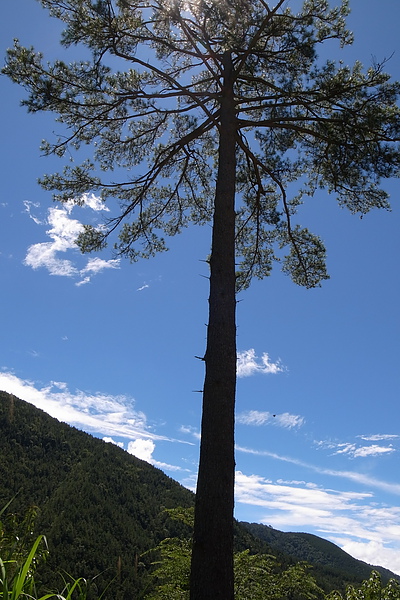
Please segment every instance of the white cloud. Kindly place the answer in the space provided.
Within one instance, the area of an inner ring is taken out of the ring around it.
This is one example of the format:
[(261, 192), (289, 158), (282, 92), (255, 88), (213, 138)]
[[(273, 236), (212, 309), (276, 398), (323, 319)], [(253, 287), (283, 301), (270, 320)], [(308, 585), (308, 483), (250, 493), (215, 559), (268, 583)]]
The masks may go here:
[(197, 440), (199, 440), (201, 439), (201, 435), (197, 428), (190, 426), (186, 426), (182, 425), (179, 430), (182, 433), (188, 434), (192, 436)]
[(34, 244), (29, 247), (24, 262), (24, 264), (35, 269), (42, 267), (46, 268), (51, 275), (68, 276), (72, 276), (78, 274), (78, 269), (72, 264), (71, 260), (59, 258), (58, 254), (74, 248), (76, 248), (75, 241), (82, 229), (82, 225), (78, 220), (69, 218), (70, 210), (67, 206), (62, 208), (50, 208), (48, 212), (47, 224), (52, 227), (45, 232), (53, 241)]
[[(52, 207), (48, 209), (47, 217), (45, 224), (51, 226), (46, 232), (51, 241), (34, 244), (28, 248), (24, 264), (34, 269), (45, 268), (51, 275), (78, 278), (77, 286), (82, 285), (89, 282), (93, 276), (106, 269), (118, 269), (120, 263), (120, 259), (105, 260), (98, 258), (83, 258), (80, 254), (76, 245), (76, 240), (83, 227), (81, 222), (70, 216), (76, 205), (71, 200), (60, 207)], [(95, 211), (108, 210), (98, 197), (92, 194), (82, 197), (83, 205), (88, 207)], [(44, 223), (32, 215), (31, 210), (32, 203), (26, 202), (25, 206), (30, 217), (38, 224)], [(77, 265), (77, 261), (86, 260), (86, 265), (80, 269)], [(59, 255), (68, 253), (68, 258), (63, 258)]]
[(195, 493), (196, 491), (197, 481), (197, 477), (196, 473), (191, 473), (190, 475), (180, 479), (180, 483), (185, 487)]
[(39, 203), (35, 203), (28, 201), (23, 201), (23, 203), (25, 207), (25, 211), (29, 216), (35, 223), (35, 224), (39, 225), (43, 224), (41, 220), (36, 216), (32, 214), (32, 207), (35, 208), (39, 208), (40, 204)]
[(109, 208), (107, 206), (100, 198), (96, 196), (92, 193), (89, 194), (85, 193), (79, 198), (79, 202), (95, 211), (104, 211), (109, 212)]
[[(390, 444), (387, 446), (373, 444), (366, 446), (361, 446), (354, 443), (347, 442), (319, 441), (316, 444), (319, 448), (333, 450), (332, 455), (346, 455), (351, 458), (354, 458), (378, 456), (395, 452), (397, 450)], [(393, 439), (393, 436), (385, 437), (380, 436), (379, 438), (373, 438), (381, 440)], [(363, 439), (366, 439), (362, 436), (357, 436)]]
[(384, 544), (380, 541), (375, 540), (367, 542), (361, 542), (340, 537), (332, 536), (330, 538), (333, 542), (341, 547), (347, 553), (371, 565), (384, 565), (395, 573), (400, 575), (400, 554), (399, 549), (390, 547)]
[(250, 425), (260, 426), (265, 424), (273, 419), (273, 415), (267, 411), (263, 411), (252, 410), (238, 414), (236, 418), (236, 422), (241, 424)]
[(270, 423), (286, 428), (301, 427), (304, 423), (304, 418), (298, 415), (293, 415), (289, 413), (284, 413), (275, 415), (267, 411), (250, 410), (249, 411), (238, 414), (236, 418), (237, 423), (248, 425), (261, 426)]
[(147, 284), (142, 285), (141, 287), (137, 288), (136, 292), (137, 291), (143, 291), (145, 289), (149, 288), (149, 285)]
[(256, 506), (265, 511), (260, 520), (278, 529), (291, 530), (305, 530), (312, 528), (317, 534), (329, 539), (357, 558), (371, 563), (385, 566), (400, 574), (399, 552), (400, 548), (400, 507), (390, 507), (378, 503), (371, 492), (362, 493), (321, 488), (311, 483), (295, 482), (287, 483), (280, 481), (276, 483), (257, 475), (246, 475), (239, 471), (236, 475), (236, 502)]
[(378, 441), (391, 440), (398, 439), (400, 436), (396, 434), (376, 434), (372, 435), (362, 435), (356, 436), (366, 441)]
[(173, 471), (181, 471), (184, 470), (180, 467), (155, 460), (153, 457), (153, 453), (155, 449), (155, 444), (153, 440), (147, 439), (138, 438), (129, 442), (127, 451), (138, 458), (147, 462), (156, 467), (164, 470)]
[(292, 525), (304, 524), (304, 520), (298, 518), (299, 512), (317, 511), (321, 515), (327, 514), (334, 510), (344, 510), (352, 507), (355, 500), (362, 500), (373, 497), (371, 492), (337, 492), (333, 490), (325, 490), (318, 487), (310, 487), (298, 481), (291, 485), (280, 483), (274, 483), (270, 480), (254, 474), (249, 476), (239, 471), (236, 474), (236, 497), (238, 502), (251, 503), (288, 512), (285, 518), (285, 524), (289, 520)]
[(289, 413), (283, 413), (276, 416), (276, 422), (281, 426), (287, 428), (301, 427), (304, 424), (305, 420), (304, 418), (298, 415), (294, 415)]
[(126, 396), (114, 396), (98, 392), (90, 393), (79, 390), (71, 392), (65, 382), (53, 381), (48, 385), (39, 388), (33, 381), (24, 380), (9, 372), (0, 372), (0, 389), (32, 404), (60, 421), (65, 422), (85, 431), (100, 435), (105, 442), (112, 443), (122, 448), (125, 444), (114, 440), (113, 436), (130, 439), (127, 451), (144, 460), (156, 467), (168, 471), (190, 471), (180, 467), (156, 460), (152, 457), (155, 447), (154, 440), (162, 441), (175, 442), (194, 445), (190, 442), (156, 434), (150, 430), (144, 413), (134, 409), (134, 400)]
[(276, 374), (284, 371), (284, 368), (279, 360), (275, 363), (271, 362), (268, 353), (262, 353), (261, 362), (259, 362), (254, 349), (250, 349), (239, 353), (238, 352), (237, 361), (237, 377), (247, 377), (258, 373), (267, 374)]
[(115, 440), (111, 437), (103, 437), (103, 440), (104, 442), (113, 444), (121, 448), (124, 448), (124, 444), (123, 442), (119, 442)]
[(97, 257), (95, 258), (89, 258), (87, 263), (85, 267), (79, 271), (80, 276), (87, 275), (83, 279), (76, 283), (77, 286), (80, 286), (90, 282), (93, 275), (95, 275), (106, 269), (112, 268), (113, 269), (118, 269), (120, 264), (120, 259), (103, 260)]
[(40, 387), (31, 381), (21, 379), (9, 372), (0, 372), (0, 389), (13, 394), (19, 398), (28, 402), (43, 410), (59, 420), (75, 426), (86, 431), (97, 433), (109, 437), (113, 436), (131, 439), (139, 437), (172, 441), (181, 441), (155, 434), (149, 429), (145, 414), (135, 409), (133, 399), (126, 396), (115, 396), (98, 392), (90, 393), (79, 390), (70, 391), (66, 383), (62, 382), (52, 382), (48, 385)]
[(89, 258), (89, 259), (85, 267), (79, 273), (83, 274), (87, 273), (96, 274), (107, 268), (119, 268), (119, 259), (108, 260), (108, 261), (95, 257), (97, 258)]
[(356, 448), (353, 454), (354, 457), (358, 457), (377, 456), (394, 452), (396, 450), (391, 445), (387, 447), (379, 446), (374, 444), (374, 445)]
[(341, 478), (352, 481), (370, 488), (376, 488), (395, 495), (400, 495), (400, 484), (388, 482), (360, 473), (353, 471), (338, 470), (317, 466), (298, 459), (264, 450), (259, 450), (236, 445), (235, 447), (237, 451), (258, 456), (262, 456), (293, 464), (318, 473), (324, 475)]
[(127, 451), (138, 458), (146, 461), (151, 463), (153, 459), (152, 455), (155, 449), (155, 445), (152, 440), (139, 438), (128, 443)]

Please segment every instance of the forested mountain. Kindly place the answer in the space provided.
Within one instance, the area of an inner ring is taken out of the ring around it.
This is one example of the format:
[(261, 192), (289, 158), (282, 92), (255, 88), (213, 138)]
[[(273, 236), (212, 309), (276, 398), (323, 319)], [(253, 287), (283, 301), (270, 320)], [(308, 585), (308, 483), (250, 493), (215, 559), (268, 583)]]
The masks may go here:
[[(161, 471), (118, 448), (55, 419), (32, 405), (4, 392), (0, 392), (0, 508), (16, 495), (8, 511), (23, 515), (29, 506), (38, 506), (36, 532), (46, 534), (50, 551), (49, 558), (39, 573), (43, 582), (54, 590), (59, 587), (60, 573), (69, 573), (75, 577), (96, 578), (96, 585), (100, 591), (116, 576), (112, 589), (112, 597), (104, 596), (105, 600), (132, 600), (140, 597), (147, 585), (149, 566), (154, 556), (145, 553), (168, 536), (190, 536), (190, 530), (181, 522), (170, 519), (164, 508), (193, 507), (194, 495)], [(305, 560), (316, 566), (313, 572), (319, 584), (326, 590), (341, 587), (343, 583), (355, 583), (370, 576), (371, 567), (354, 559), (329, 542), (308, 534), (286, 534), (261, 525), (245, 523), (236, 525), (236, 545), (239, 550), (250, 548), (252, 552), (268, 552), (275, 555), (285, 567), (293, 561)], [(383, 579), (392, 574), (382, 569)]]
[[(281, 532), (269, 526), (256, 523), (240, 522), (250, 533), (267, 544), (271, 549), (272, 553), (280, 552), (300, 562), (305, 561), (313, 566), (312, 573), (319, 584), (324, 590), (338, 589), (345, 583), (361, 582), (370, 576), (372, 566), (351, 556), (331, 542), (315, 535), (306, 533)], [(400, 581), (400, 578), (385, 568), (373, 566), (375, 570), (379, 571), (383, 582), (393, 577)]]
[[(132, 599), (131, 589), (140, 590), (145, 584), (141, 555), (167, 536), (189, 535), (188, 528), (178, 522), (169, 520), (163, 509), (179, 506), (188, 507), (193, 506), (193, 494), (159, 470), (114, 446), (58, 421), (35, 407), (1, 391), (0, 396), (0, 507), (17, 494), (9, 510), (23, 514), (28, 506), (35, 505), (39, 508), (36, 529), (47, 536), (50, 553), (41, 576), (52, 588), (58, 589), (60, 577), (55, 578), (55, 573), (65, 571), (76, 577), (92, 578), (102, 572), (96, 581), (100, 590), (116, 575), (121, 582), (118, 598)], [(113, 595), (117, 588), (113, 584)]]

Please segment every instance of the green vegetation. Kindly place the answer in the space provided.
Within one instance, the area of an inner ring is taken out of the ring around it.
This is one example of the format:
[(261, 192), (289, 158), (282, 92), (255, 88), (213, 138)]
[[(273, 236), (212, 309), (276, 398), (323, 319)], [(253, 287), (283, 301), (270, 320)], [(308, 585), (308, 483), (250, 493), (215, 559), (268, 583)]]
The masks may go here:
[[(363, 581), (360, 587), (348, 586), (344, 594), (336, 590), (327, 595), (319, 588), (306, 563), (298, 563), (283, 570), (272, 555), (264, 554), (252, 554), (247, 550), (234, 554), (234, 586), (235, 600), (329, 600), (400, 600), (400, 583), (392, 579), (383, 588), (379, 572), (373, 571), (368, 580)], [(93, 581), (69, 578), (68, 582), (64, 578), (62, 592), (48, 592), (42, 595), (37, 592), (36, 578), (38, 566), (45, 560), (48, 554), (45, 538), (41, 534), (33, 541), (33, 526), (36, 516), (36, 508), (30, 508), (20, 522), (13, 513), (9, 513), (5, 523), (0, 522), (0, 600), (48, 600), (52, 599), (63, 600), (102, 600), (104, 593), (99, 593)], [(152, 591), (144, 595), (144, 600), (189, 600), (189, 589), (191, 554), (191, 539), (167, 538), (146, 554), (157, 555), (157, 560), (150, 565)], [(173, 520), (193, 528), (193, 510), (178, 508), (167, 511)], [(117, 582), (115, 577), (109, 584), (110, 598), (115, 594)], [(6, 511), (10, 502), (0, 512), (0, 518)]]
[(381, 576), (375, 569), (371, 574), (368, 580), (363, 581), (361, 585), (357, 588), (352, 586), (348, 586), (344, 595), (334, 591), (327, 596), (326, 600), (400, 600), (400, 583), (392, 578), (389, 581), (386, 586), (382, 586)]
[(116, 577), (112, 592), (104, 594), (107, 600), (130, 600), (132, 588), (138, 593), (146, 587), (146, 569), (140, 565), (139, 556), (168, 536), (189, 536), (189, 529), (185, 525), (169, 519), (162, 509), (177, 506), (191, 507), (194, 501), (193, 494), (157, 469), (114, 446), (60, 422), (33, 406), (0, 391), (0, 453), (2, 457), (0, 485), (0, 506), (4, 506), (13, 495), (12, 512), (25, 516), (26, 508), (33, 505), (38, 507), (33, 535), (45, 534), (48, 543), (49, 557), (38, 568), (38, 578), (50, 589), (60, 589), (61, 573), (71, 573), (75, 577), (93, 580), (93, 588), (103, 592), (111, 580)]
[[(382, 586), (381, 575), (376, 571), (372, 571), (369, 578), (361, 583), (359, 587), (348, 585), (343, 593), (335, 590), (326, 595), (323, 590), (319, 587), (310, 571), (310, 566), (301, 562), (282, 570), (274, 557), (263, 554), (252, 555), (247, 551), (234, 554), (234, 578), (235, 600), (315, 600), (400, 600), (400, 583), (391, 577), (386, 586)], [(160, 553), (160, 558), (156, 564), (157, 567), (153, 573), (156, 584), (156, 590), (147, 596), (145, 600), (189, 600), (190, 551), (190, 542), (177, 539), (166, 539), (157, 548)]]
[[(348, 584), (359, 584), (364, 580), (368, 579), (371, 571), (371, 566), (350, 556), (333, 543), (312, 534), (304, 533), (281, 532), (270, 527), (257, 523), (241, 523), (241, 525), (253, 535), (267, 544), (273, 553), (280, 552), (290, 556), (296, 561), (305, 561), (313, 565), (313, 574), (318, 584), (327, 592), (333, 589), (337, 589), (343, 592)], [(389, 570), (379, 567), (379, 573), (386, 584), (393, 575)]]
[[(163, 593), (162, 586), (166, 586), (165, 598), (172, 598), (171, 586), (187, 594), (187, 578), (189, 571), (194, 495), (159, 470), (114, 446), (58, 421), (35, 407), (4, 392), (0, 392), (0, 453), (2, 457), (0, 485), (0, 506), (5, 506), (13, 496), (11, 505), (2, 510), (0, 554), (4, 567), (1, 577), (4, 592), (4, 580), (10, 592), (39, 537), (28, 568), (19, 580), (23, 591), (38, 599), (55, 589), (64, 597), (71, 592), (85, 600), (96, 600), (102, 595), (103, 600), (137, 600)], [(321, 588), (327, 594), (336, 588), (345, 600), (346, 584), (357, 586), (370, 575), (371, 567), (354, 559), (329, 542), (307, 534), (286, 534), (261, 525), (235, 523), (235, 548), (236, 590), (245, 600), (250, 588), (254, 598), (262, 597), (268, 581), (286, 582), (285, 594), (289, 594), (289, 582), (293, 587), (293, 595), (310, 583), (309, 593)], [(391, 574), (382, 569), (382, 577), (386, 585)], [(305, 566), (304, 560), (312, 565), (311, 573)], [(335, 556), (340, 556), (342, 562), (338, 566)], [(265, 583), (258, 582), (259, 573)]]
[[(298, 563), (283, 570), (274, 557), (267, 554), (251, 554), (248, 549), (234, 554), (234, 584), (235, 600), (280, 600), (284, 597), (288, 600), (321, 600), (325, 597), (323, 590), (319, 588), (309, 571), (309, 566), (304, 563)], [(189, 600), (189, 583), (191, 556), (191, 541), (174, 538), (163, 540), (156, 550), (159, 554), (159, 559), (154, 563), (156, 568), (152, 574), (155, 585), (155, 591), (146, 596), (146, 600)]]
[[(64, 584), (61, 593), (50, 592), (42, 595), (37, 591), (40, 587), (37, 583), (36, 575), (39, 565), (45, 560), (48, 555), (46, 540), (44, 536), (40, 534), (35, 540), (33, 528), (37, 512), (35, 507), (31, 507), (20, 522), (14, 513), (8, 513), (4, 522), (0, 522), (0, 600), (16, 600), (20, 599), (47, 600), (54, 597), (60, 600), (88, 600), (89, 596), (90, 583), (82, 578), (75, 580), (69, 576), (68, 581), (64, 578)], [(0, 510), (0, 517), (5, 513), (11, 502)], [(97, 599), (101, 600), (101, 596), (96, 595)]]

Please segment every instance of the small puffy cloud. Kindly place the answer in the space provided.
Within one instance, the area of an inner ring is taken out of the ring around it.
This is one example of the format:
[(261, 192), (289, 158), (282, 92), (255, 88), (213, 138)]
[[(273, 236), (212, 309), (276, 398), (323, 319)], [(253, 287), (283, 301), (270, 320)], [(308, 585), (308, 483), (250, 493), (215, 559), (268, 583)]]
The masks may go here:
[(147, 284), (145, 284), (135, 290), (139, 292), (149, 288), (149, 285)]
[(80, 286), (90, 282), (93, 275), (95, 275), (106, 269), (118, 269), (120, 264), (120, 260), (118, 259), (104, 260), (97, 257), (95, 258), (90, 258), (84, 268), (80, 270), (79, 274), (84, 278), (75, 284), (78, 286)]
[(105, 269), (112, 268), (119, 268), (119, 259), (110, 260), (106, 261), (97, 257), (95, 258), (89, 258), (89, 259), (86, 265), (80, 272), (82, 275), (88, 273), (92, 274), (96, 274), (100, 272)]
[(79, 198), (79, 202), (84, 206), (88, 207), (97, 212), (102, 211), (109, 212), (109, 208), (107, 206), (100, 198), (96, 196), (92, 193), (89, 194), (85, 193)]
[(124, 444), (123, 442), (119, 442), (115, 440), (111, 437), (103, 437), (103, 440), (104, 442), (113, 444), (121, 448), (124, 448)]
[(298, 415), (294, 415), (289, 413), (273, 414), (267, 411), (250, 410), (246, 412), (241, 413), (236, 417), (236, 421), (241, 424), (247, 425), (260, 426), (270, 423), (289, 429), (296, 427), (300, 427), (305, 423), (304, 418)]
[(53, 241), (34, 244), (29, 247), (24, 262), (25, 265), (37, 269), (43, 267), (47, 269), (51, 275), (68, 276), (73, 276), (78, 274), (78, 270), (70, 259), (63, 259), (59, 257), (59, 253), (64, 253), (72, 249), (76, 248), (75, 241), (82, 229), (82, 224), (75, 219), (70, 218), (70, 210), (66, 207), (61, 208), (50, 208), (48, 212), (47, 224), (51, 227), (45, 232)]
[(128, 443), (127, 451), (138, 458), (147, 462), (152, 463), (153, 460), (152, 455), (155, 449), (155, 445), (152, 440), (139, 438)]
[(153, 457), (153, 453), (156, 447), (154, 441), (150, 439), (139, 438), (129, 442), (128, 445), (127, 451), (138, 458), (145, 461), (158, 468), (169, 471), (181, 471), (184, 470), (180, 467), (155, 460)]
[[(83, 258), (78, 251), (76, 240), (83, 228), (82, 223), (71, 216), (72, 211), (77, 207), (72, 201), (58, 207), (52, 207), (48, 209), (47, 217), (44, 224), (50, 226), (46, 233), (51, 240), (31, 245), (28, 249), (23, 263), (33, 269), (46, 268), (50, 275), (69, 277), (79, 279), (76, 285), (80, 286), (90, 281), (92, 277), (106, 269), (118, 269), (120, 263), (120, 259), (106, 260), (98, 258)], [(82, 197), (83, 205), (88, 207), (95, 211), (108, 210), (99, 198), (92, 194)], [(32, 215), (32, 203), (25, 202), (26, 210), (35, 223), (42, 225), (42, 221)], [(77, 262), (83, 260), (87, 261), (83, 267), (78, 267)], [(68, 254), (68, 258), (63, 256)]]
[(268, 352), (263, 353), (260, 361), (257, 356), (254, 349), (250, 349), (238, 353), (237, 360), (237, 377), (245, 377), (260, 373), (263, 374), (275, 374), (285, 371), (279, 360), (275, 363), (271, 362)]

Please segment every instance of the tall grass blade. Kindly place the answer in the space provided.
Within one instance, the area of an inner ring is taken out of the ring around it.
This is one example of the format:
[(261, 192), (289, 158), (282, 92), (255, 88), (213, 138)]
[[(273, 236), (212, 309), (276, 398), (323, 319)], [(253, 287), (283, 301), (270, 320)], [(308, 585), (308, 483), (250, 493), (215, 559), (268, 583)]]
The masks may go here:
[(44, 536), (40, 534), (35, 541), (23, 566), (13, 586), (11, 598), (10, 600), (17, 600), (20, 596), (25, 586), (31, 565), (32, 561), (34, 558), (38, 547)]

